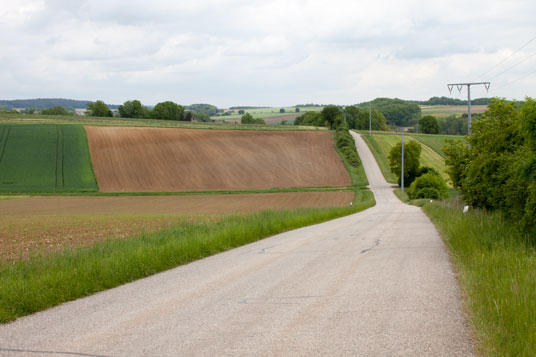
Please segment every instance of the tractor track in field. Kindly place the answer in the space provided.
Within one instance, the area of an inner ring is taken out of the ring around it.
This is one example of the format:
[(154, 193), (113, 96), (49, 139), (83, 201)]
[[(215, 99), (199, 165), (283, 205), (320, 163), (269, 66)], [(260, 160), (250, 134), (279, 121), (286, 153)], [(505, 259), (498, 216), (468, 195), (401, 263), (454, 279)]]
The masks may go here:
[[(56, 164), (55, 187), (58, 188), (65, 188), (64, 169), (64, 159), (65, 155), (64, 142), (64, 132), (62, 128), (56, 127), (57, 140), (56, 141)], [(58, 175), (58, 171), (62, 171), (60, 175)], [(59, 182), (59, 176), (61, 176), (61, 182)], [(60, 141), (61, 143), (61, 153), (60, 150)], [(61, 133), (61, 139), (60, 136), (60, 131)], [(58, 186), (61, 185), (61, 187)]]
[(6, 127), (4, 127), (2, 131), (2, 133), (0, 137), (0, 145), (2, 146), (2, 150), (0, 154), (0, 165), (1, 163), (6, 149), (7, 143), (11, 129), (11, 127), (7, 127), (7, 133), (4, 139), (4, 134), (6, 131)]

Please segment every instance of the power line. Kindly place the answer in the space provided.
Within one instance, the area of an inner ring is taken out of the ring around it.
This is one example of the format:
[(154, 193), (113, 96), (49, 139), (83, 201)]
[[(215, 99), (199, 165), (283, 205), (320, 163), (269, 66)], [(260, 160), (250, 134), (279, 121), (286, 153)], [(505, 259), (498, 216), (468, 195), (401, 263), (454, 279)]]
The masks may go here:
[(503, 88), (521, 80), (532, 75), (536, 74), (536, 71), (533, 71), (516, 79), (499, 86), (495, 88), (495, 90)]
[(491, 80), (507, 72), (533, 57), (536, 56), (536, 52), (522, 60), (516, 64), (497, 74), (490, 78), (488, 79)]
[(511, 54), (495, 65), (490, 69), (483, 73), (478, 77), (482, 78), (485, 75), (505, 62), (510, 58), (521, 50), (533, 41), (536, 40), (536, 35), (533, 37), (523, 45)]

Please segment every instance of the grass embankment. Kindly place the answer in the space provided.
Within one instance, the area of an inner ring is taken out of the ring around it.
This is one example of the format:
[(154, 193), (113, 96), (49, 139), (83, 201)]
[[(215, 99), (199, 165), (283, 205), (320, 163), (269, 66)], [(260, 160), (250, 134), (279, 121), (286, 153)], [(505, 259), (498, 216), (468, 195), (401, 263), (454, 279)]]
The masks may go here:
[[(394, 134), (373, 134), (372, 136), (366, 135), (362, 135), (372, 152), (384, 176), (388, 182), (393, 183), (397, 182), (396, 176), (391, 172), (388, 159), (389, 153), (394, 146), (401, 141), (401, 136)], [(442, 176), (446, 180), (448, 180), (448, 176), (446, 173), (446, 168), (444, 162), (444, 158), (437, 152), (422, 141), (421, 144), (422, 149), (421, 156), (421, 166), (427, 166), (436, 169)], [(441, 143), (445, 143), (443, 136), (439, 135), (433, 141), (438, 150), (442, 148)], [(403, 140), (416, 140), (410, 135), (405, 135)]]
[(57, 192), (94, 191), (98, 190), (91, 163), (86, 135), (84, 128), (78, 125), (0, 125), (0, 192)]
[(416, 134), (408, 134), (412, 137), (416, 139), (423, 144), (428, 146), (445, 159), (447, 157), (443, 151), (443, 147), (447, 144), (447, 140), (453, 140), (466, 141), (465, 136), (455, 135), (438, 135)]
[(253, 214), (231, 215), (214, 222), (186, 222), (156, 233), (143, 233), (128, 240), (107, 240), (88, 248), (80, 248), (18, 262), (14, 264), (5, 264), (0, 267), (0, 322), (6, 322), (53, 306), (107, 289), (175, 267), (207, 256), (289, 230), (325, 221), (360, 211), (373, 205), (373, 198), (370, 191), (363, 191), (359, 203), (352, 206), (315, 209), (301, 209), (289, 211), (265, 211)]
[(467, 298), (467, 304), (470, 310), (470, 320), (477, 338), (479, 351), (482, 355), (501, 356), (533, 356), (536, 349), (536, 251), (533, 245), (528, 243), (529, 239), (518, 232), (498, 214), (479, 211), (470, 211), (464, 215), (461, 207), (454, 207), (441, 204), (426, 204), (423, 209), (439, 229), (448, 248), (458, 272), (458, 278)]
[[(246, 125), (231, 123), (215, 123), (209, 122), (205, 123), (199, 122), (184, 122), (168, 120), (144, 119), (135, 119), (131, 118), (70, 116), (35, 115), (9, 114), (2, 114), (0, 117), (0, 124), (54, 124), (52, 125), (71, 124), (101, 126), (123, 126), (146, 127), (178, 128), (195, 129), (235, 130), (252, 130), (275, 131), (303, 131), (328, 130), (326, 128), (286, 125), (254, 125), (252, 124)], [(217, 117), (221, 120), (229, 117)]]

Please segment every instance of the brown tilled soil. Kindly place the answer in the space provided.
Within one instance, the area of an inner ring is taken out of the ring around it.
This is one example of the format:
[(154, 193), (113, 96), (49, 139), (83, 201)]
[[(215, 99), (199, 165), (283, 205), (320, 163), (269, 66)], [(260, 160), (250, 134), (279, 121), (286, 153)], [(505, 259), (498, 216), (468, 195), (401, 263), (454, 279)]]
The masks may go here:
[(231, 189), (245, 189), (287, 187), (330, 186), (345, 186), (350, 184), (350, 179), (340, 158), (334, 149), (331, 132), (316, 132), (209, 130), (123, 127), (97, 127), (87, 126), (87, 131), (93, 165), (100, 190), (107, 192), (164, 191)]
[(217, 219), (206, 215), (253, 212), (269, 208), (276, 209), (287, 209), (301, 207), (340, 206), (349, 204), (355, 195), (350, 192), (296, 192), (292, 193), (208, 195), (186, 196), (71, 197), (31, 197), (12, 200), (0, 200), (0, 261), (12, 261), (25, 258), (37, 252), (48, 253), (66, 248), (84, 246), (109, 238), (125, 239), (144, 231), (149, 232), (165, 228), (183, 220), (198, 220)]

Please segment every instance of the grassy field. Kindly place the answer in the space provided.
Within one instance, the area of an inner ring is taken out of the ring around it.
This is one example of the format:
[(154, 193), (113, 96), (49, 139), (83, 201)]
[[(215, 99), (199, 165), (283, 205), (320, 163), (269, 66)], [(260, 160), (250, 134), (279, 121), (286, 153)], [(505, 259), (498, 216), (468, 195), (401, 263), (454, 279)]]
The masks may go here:
[[(397, 143), (401, 142), (401, 136), (394, 134), (375, 134), (371, 136), (367, 135), (363, 135), (364, 140), (366, 141), (375, 157), (386, 180), (391, 183), (396, 183), (397, 181), (396, 177), (390, 170), (388, 159), (389, 152)], [(443, 157), (430, 147), (423, 143), (421, 155), (421, 165), (431, 167), (440, 172), (443, 178), (447, 181), (448, 177), (445, 171), (446, 169)], [(417, 140), (409, 135), (405, 135), (405, 140)], [(437, 136), (437, 142), (441, 142), (443, 136)]]
[[(467, 114), (468, 108), (466, 105), (437, 105), (435, 106), (421, 106), (422, 116), (428, 115), (432, 115), (438, 118), (447, 117), (453, 115), (459, 116), (463, 114)], [(487, 110), (487, 105), (471, 105), (471, 113), (482, 113)]]
[[(296, 112), (296, 107), (289, 107), (267, 108), (259, 108), (243, 109), (245, 113), (249, 113), (255, 118), (266, 118), (284, 116), (292, 114), (297, 114), (304, 113), (308, 111), (313, 111), (317, 112), (322, 111), (323, 107), (310, 106), (308, 107), (299, 107), (300, 111)], [(211, 119), (218, 120), (233, 120), (240, 119), (243, 114), (238, 114), (238, 109), (234, 109), (235, 113), (229, 115), (223, 116), (212, 116)], [(285, 113), (280, 113), (280, 109), (285, 109)]]
[(84, 191), (97, 191), (97, 184), (92, 170), (85, 130), (82, 126), (74, 125), (10, 125), (0, 124), (0, 192), (61, 192)]
[[(39, 115), (5, 114), (0, 114), (0, 124), (52, 124), (56, 125), (63, 124), (72, 124), (102, 126), (123, 126), (146, 127), (179, 128), (199, 129), (230, 130), (281, 130), (285, 131), (302, 130), (327, 130), (327, 128), (321, 128), (300, 126), (284, 125), (245, 125), (230, 123), (218, 123), (184, 122), (165, 120), (120, 118), (116, 117), (111, 118), (105, 117), (63, 116)], [(216, 117), (220, 119), (229, 117)]]
[(470, 311), (469, 317), (478, 342), (477, 346), (481, 355), (488, 356), (533, 356), (536, 349), (536, 251), (528, 236), (524, 236), (516, 230), (498, 214), (473, 210), (464, 215), (461, 206), (450, 206), (439, 203), (431, 205), (427, 204), (422, 208), (439, 229), (448, 248), (457, 271), (460, 283), (465, 293), (465, 299)]
[(416, 134), (409, 134), (413, 138), (414, 138), (423, 144), (426, 145), (432, 149), (437, 153), (444, 158), (447, 158), (443, 151), (443, 147), (447, 144), (447, 140), (458, 141), (456, 140), (462, 141), (466, 140), (464, 136), (454, 135), (438, 135)]

